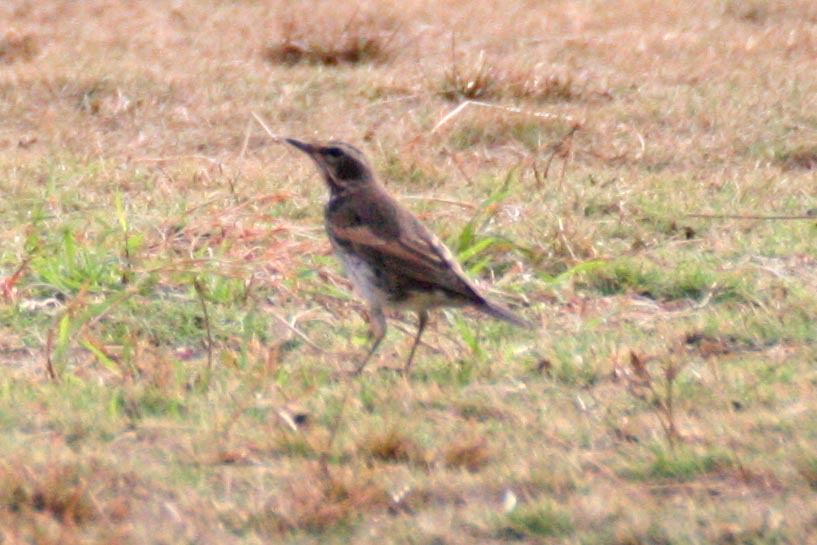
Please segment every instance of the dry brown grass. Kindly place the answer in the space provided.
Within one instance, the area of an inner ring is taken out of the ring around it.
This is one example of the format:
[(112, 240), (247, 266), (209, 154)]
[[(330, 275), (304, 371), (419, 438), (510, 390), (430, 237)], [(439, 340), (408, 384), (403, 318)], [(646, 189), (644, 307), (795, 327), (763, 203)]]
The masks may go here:
[(317, 16), (304, 10), (297, 14), (287, 10), (286, 15), (282, 15), (279, 33), (263, 52), (263, 57), (271, 63), (289, 65), (303, 63), (327, 65), (386, 62), (393, 53), (394, 44), (390, 43), (398, 31), (394, 22), (384, 18), (382, 14), (361, 14), (358, 10), (352, 11), (344, 17), (344, 13), (333, 9), (331, 13), (322, 13)]
[(359, 518), (384, 509), (386, 504), (386, 493), (371, 482), (367, 482), (359, 475), (347, 475), (341, 480), (324, 476), (314, 468), (307, 468), (304, 473), (295, 475), (285, 483), (277, 495), (265, 506), (265, 510), (255, 515), (254, 525), (272, 536), (295, 532), (324, 533), (352, 523)]
[(469, 471), (474, 472), (478, 471), (490, 461), (492, 457), (486, 442), (485, 438), (469, 438), (465, 437), (457, 440), (451, 444), (447, 445), (442, 453), (442, 461), (447, 467), (456, 468), (463, 468)]
[[(0, 231), (0, 414), (0, 541), (50, 543), (504, 543), (806, 543), (813, 538), (815, 499), (814, 317), (817, 313), (814, 235), (817, 80), (817, 7), (807, 0), (696, 2), (411, 2), (402, 4), (315, 2), (14, 1), (0, 5), (0, 177), (2, 224)], [(320, 222), (325, 190), (309, 162), (267, 137), (252, 119), (255, 112), (280, 136), (347, 139), (365, 150), (391, 190), (466, 258), (477, 279), (543, 327), (531, 334), (454, 310), (435, 317), (410, 378), (378, 370), (404, 358), (413, 331), (397, 317), (370, 373), (356, 379), (343, 378), (365, 346), (365, 312), (333, 260)], [(485, 102), (457, 109), (464, 98)]]
[(359, 446), (361, 453), (379, 461), (403, 463), (408, 462), (424, 463), (426, 457), (421, 446), (410, 437), (394, 429), (390, 429), (372, 434), (360, 441)]
[(8, 32), (0, 41), (0, 63), (7, 64), (11, 64), (17, 62), (23, 62), (32, 60), (40, 50), (36, 36), (32, 34), (19, 35), (13, 32)]
[(531, 67), (515, 64), (506, 66), (502, 63), (488, 61), (483, 51), (474, 59), (461, 59), (454, 53), (450, 65), (439, 84), (439, 92), (442, 97), (454, 102), (474, 99), (496, 101), (530, 101), (534, 103), (578, 100), (584, 95), (589, 95), (589, 91), (583, 90), (572, 73), (567, 69), (549, 65), (538, 65)]
[(79, 542), (75, 539), (82, 535), (92, 539), (116, 538), (120, 534), (117, 528), (133, 516), (132, 505), (144, 492), (143, 485), (135, 474), (118, 472), (105, 463), (95, 459), (79, 460), (54, 459), (36, 462), (21, 456), (14, 456), (5, 460), (0, 477), (2, 488), (0, 520), (4, 529), (4, 536), (13, 543), (27, 540), (58, 543), (64, 535), (71, 542)]

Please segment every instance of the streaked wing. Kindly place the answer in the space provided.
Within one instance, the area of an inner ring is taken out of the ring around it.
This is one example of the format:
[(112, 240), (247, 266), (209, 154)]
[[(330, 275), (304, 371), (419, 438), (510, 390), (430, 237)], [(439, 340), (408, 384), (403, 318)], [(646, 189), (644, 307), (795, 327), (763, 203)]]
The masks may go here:
[(421, 287), (429, 291), (442, 290), (453, 296), (460, 297), (469, 302), (482, 302), (483, 298), (465, 276), (461, 268), (449, 251), (438, 238), (433, 235), (413, 218), (404, 216), (398, 230), (382, 229), (382, 223), (370, 222), (343, 225), (344, 222), (336, 222), (331, 227), (334, 236), (338, 243), (348, 247), (367, 260), (375, 267), (400, 272), (393, 280), (409, 289)]

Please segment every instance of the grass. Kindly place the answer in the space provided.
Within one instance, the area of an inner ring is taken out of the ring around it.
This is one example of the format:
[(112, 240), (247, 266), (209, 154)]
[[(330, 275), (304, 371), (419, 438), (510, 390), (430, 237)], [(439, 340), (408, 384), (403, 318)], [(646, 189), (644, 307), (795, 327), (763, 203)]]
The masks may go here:
[(294, 65), (302, 63), (332, 66), (339, 64), (354, 64), (378, 62), (386, 62), (391, 55), (389, 40), (396, 35), (395, 23), (380, 15), (373, 14), (363, 15), (357, 10), (348, 14), (341, 20), (341, 14), (333, 10), (333, 13), (309, 14), (302, 14), (296, 19), (291, 12), (282, 17), (280, 23), (281, 37), (267, 47), (264, 53), (266, 60), (274, 64)]
[[(650, 2), (638, 1), (621, 7), (572, 2), (512, 3), (500, 11), (475, 3), (404, 3), (398, 11), (378, 5), (231, 3), (14, 3), (0, 8), (8, 27), (0, 38), (0, 191), (0, 441), (0, 541), (48, 543), (660, 543), (808, 543), (811, 539), (817, 496), (815, 373), (815, 122), (813, 109), (817, 12), (809, 1)], [(388, 188), (445, 240), (484, 289), (542, 327), (529, 333), (461, 309), (434, 313), (410, 377), (387, 371), (405, 361), (416, 318), (392, 313), (389, 334), (362, 377), (347, 376), (366, 349), (366, 311), (331, 255), (320, 218), (326, 191), (309, 161), (268, 138), (251, 119), (255, 111), (281, 136), (348, 139), (365, 150)], [(449, 116), (465, 100), (480, 101)]]
[(474, 99), (485, 100), (503, 100), (511, 99), (528, 101), (532, 103), (568, 101), (580, 98), (582, 93), (578, 90), (572, 74), (564, 70), (560, 71), (551, 65), (545, 66), (539, 65), (528, 68), (521, 66), (512, 65), (512, 69), (501, 69), (486, 59), (482, 50), (477, 58), (462, 60), (455, 52), (449, 68), (444, 74), (438, 88), (439, 95), (452, 102)]

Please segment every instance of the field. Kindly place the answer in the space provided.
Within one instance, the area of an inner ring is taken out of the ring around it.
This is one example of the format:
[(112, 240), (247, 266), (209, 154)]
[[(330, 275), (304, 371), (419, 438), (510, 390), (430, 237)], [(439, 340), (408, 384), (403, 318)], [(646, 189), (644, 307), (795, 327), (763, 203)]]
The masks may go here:
[[(318, 2), (109, 0), (34, 2), (15, 0), (0, 5), (0, 317), (0, 544), (158, 543), (553, 544), (817, 544), (817, 4), (809, 0), (627, 1)], [(526, 332), (464, 308), (435, 311), (410, 375), (394, 373), (409, 353), (416, 317), (390, 313), (388, 336), (362, 376), (348, 375), (367, 350), (367, 309), (346, 281), (323, 232), (324, 183), (308, 158), (267, 134), (256, 118), (278, 136), (349, 141), (365, 151), (388, 190), (442, 238), (485, 291), (538, 325)]]

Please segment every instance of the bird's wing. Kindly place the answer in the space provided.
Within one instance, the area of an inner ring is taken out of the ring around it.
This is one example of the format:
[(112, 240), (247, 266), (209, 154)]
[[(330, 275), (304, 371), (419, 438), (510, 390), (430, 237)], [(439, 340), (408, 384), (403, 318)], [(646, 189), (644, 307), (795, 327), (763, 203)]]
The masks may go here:
[(357, 202), (328, 211), (327, 226), (336, 242), (366, 261), (376, 270), (385, 271), (386, 279), (398, 293), (425, 291), (430, 293), (443, 292), (450, 303), (472, 304), (478, 309), (492, 316), (526, 328), (533, 328), (531, 324), (508, 309), (484, 297), (466, 275), (448, 248), (407, 211), (387, 198), (378, 198), (375, 203)]
[(401, 236), (399, 247), (413, 256), (416, 262), (426, 263), (433, 266), (433, 270), (428, 272), (435, 277), (435, 284), (434, 289), (442, 288), (451, 295), (461, 298), (461, 302), (471, 303), (479, 310), (494, 317), (511, 323), (524, 328), (531, 329), (533, 325), (502, 305), (492, 301), (484, 296), (466, 275), (448, 248), (434, 235), (412, 218), (416, 225), (410, 236)]
[(393, 208), (384, 212), (380, 208), (382, 201), (372, 206), (352, 212), (340, 211), (330, 226), (338, 243), (349, 247), (374, 265), (388, 266), (389, 270), (399, 271), (399, 275), (409, 284), (422, 286), (429, 290), (443, 290), (472, 302), (480, 302), (484, 299), (464, 273), (462, 269), (446, 246), (409, 213), (394, 202), (386, 203)]

